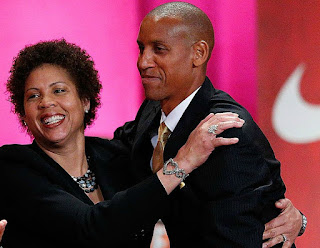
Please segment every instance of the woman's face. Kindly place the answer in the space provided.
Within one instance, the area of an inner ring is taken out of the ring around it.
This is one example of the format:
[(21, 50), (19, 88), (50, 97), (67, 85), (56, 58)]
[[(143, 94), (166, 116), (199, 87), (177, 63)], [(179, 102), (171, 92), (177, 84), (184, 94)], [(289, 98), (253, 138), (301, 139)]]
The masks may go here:
[(45, 64), (33, 70), (28, 77), (25, 84), (24, 103), (25, 116), (23, 118), (27, 125), (29, 130), (35, 138), (38, 144), (43, 146), (62, 145), (69, 141), (76, 142), (83, 138), (84, 126), (83, 122), (84, 118), (84, 112), (89, 109), (89, 101), (84, 101), (80, 99), (74, 82), (70, 75), (64, 68), (49, 64)]

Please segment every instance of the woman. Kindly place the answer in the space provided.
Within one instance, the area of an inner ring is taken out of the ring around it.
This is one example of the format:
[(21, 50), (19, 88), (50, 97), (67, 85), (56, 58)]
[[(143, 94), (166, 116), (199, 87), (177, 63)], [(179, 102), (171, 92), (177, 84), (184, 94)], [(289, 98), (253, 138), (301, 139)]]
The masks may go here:
[[(3, 189), (8, 188), (4, 193), (5, 202), (0, 207), (0, 219), (5, 217), (9, 222), (3, 241), (3, 247), (128, 247), (148, 247), (151, 241), (144, 239), (144, 230), (152, 226), (165, 212), (168, 196), (182, 180), (174, 175), (164, 175), (162, 169), (142, 183), (132, 186), (129, 162), (126, 149), (120, 145), (102, 139), (84, 136), (84, 129), (94, 121), (97, 108), (100, 104), (99, 94), (101, 87), (93, 62), (87, 53), (78, 47), (63, 40), (37, 43), (22, 50), (14, 61), (7, 87), (15, 111), (26, 130), (35, 139), (31, 145), (11, 145), (0, 147), (0, 173), (3, 179), (0, 184)], [(188, 174), (204, 162), (216, 146), (236, 143), (238, 139), (216, 139), (214, 134), (208, 134), (209, 126), (219, 127), (216, 133), (220, 133), (227, 128), (243, 126), (243, 121), (233, 114), (209, 115), (190, 136), (187, 142), (180, 150), (174, 159), (183, 170)]]

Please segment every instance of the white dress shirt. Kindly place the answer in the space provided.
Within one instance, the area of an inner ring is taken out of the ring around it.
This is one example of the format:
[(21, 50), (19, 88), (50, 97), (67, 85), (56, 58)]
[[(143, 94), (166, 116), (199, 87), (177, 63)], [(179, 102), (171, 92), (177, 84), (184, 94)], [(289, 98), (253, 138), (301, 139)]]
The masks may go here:
[[(185, 111), (194, 97), (195, 95), (201, 87), (201, 86), (198, 88), (185, 99), (170, 112), (168, 116), (166, 116), (164, 112), (161, 109), (161, 117), (159, 126), (162, 122), (165, 122), (166, 125), (171, 132), (173, 132), (175, 128), (182, 116)], [(158, 138), (158, 134), (157, 134), (151, 138), (151, 142), (154, 149), (156, 145)], [(151, 170), (152, 168), (152, 157), (150, 162)]]

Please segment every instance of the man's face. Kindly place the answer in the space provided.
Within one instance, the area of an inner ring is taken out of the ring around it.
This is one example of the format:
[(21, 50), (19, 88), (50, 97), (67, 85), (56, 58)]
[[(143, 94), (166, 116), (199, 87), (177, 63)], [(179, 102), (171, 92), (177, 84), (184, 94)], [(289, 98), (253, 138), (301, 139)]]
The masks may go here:
[(193, 43), (188, 37), (188, 28), (181, 24), (180, 21), (174, 18), (162, 18), (158, 20), (156, 18), (147, 16), (142, 22), (137, 42), (138, 42), (140, 52), (137, 63), (138, 68), (142, 79), (142, 83), (145, 91), (146, 98), (153, 100), (157, 100), (161, 101), (162, 108), (165, 112), (169, 112), (190, 94), (194, 91), (191, 88), (193, 80)]

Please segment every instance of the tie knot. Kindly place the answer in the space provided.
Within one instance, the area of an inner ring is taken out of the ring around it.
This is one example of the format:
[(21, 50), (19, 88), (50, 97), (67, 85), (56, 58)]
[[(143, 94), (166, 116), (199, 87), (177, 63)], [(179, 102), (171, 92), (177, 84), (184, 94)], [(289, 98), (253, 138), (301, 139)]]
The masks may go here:
[(158, 134), (158, 141), (162, 142), (163, 148), (167, 142), (169, 136), (171, 132), (167, 126), (166, 126), (164, 122), (162, 122), (159, 127)]
[(159, 127), (158, 130), (158, 139), (157, 144), (154, 150), (153, 154), (152, 165), (154, 174), (155, 173), (163, 167), (163, 156), (164, 148), (166, 144), (168, 139), (171, 132), (165, 124), (166, 123), (162, 122)]

